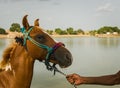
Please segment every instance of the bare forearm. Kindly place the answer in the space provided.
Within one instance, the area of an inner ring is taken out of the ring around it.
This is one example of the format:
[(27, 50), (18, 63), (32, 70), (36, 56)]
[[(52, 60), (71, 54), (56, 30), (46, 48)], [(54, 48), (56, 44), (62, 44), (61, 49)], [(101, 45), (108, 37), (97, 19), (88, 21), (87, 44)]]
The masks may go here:
[(94, 84), (107, 85), (111, 85), (120, 84), (120, 70), (118, 73), (111, 75), (102, 76), (98, 77), (82, 77), (84, 81), (83, 80), (83, 84)]

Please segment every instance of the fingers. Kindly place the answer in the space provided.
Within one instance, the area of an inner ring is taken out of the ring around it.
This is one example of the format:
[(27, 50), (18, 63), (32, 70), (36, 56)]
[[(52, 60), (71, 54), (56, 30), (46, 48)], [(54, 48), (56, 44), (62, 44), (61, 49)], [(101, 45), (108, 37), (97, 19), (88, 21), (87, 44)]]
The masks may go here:
[(67, 75), (66, 78), (70, 83), (76, 85), (80, 85), (81, 83), (80, 76), (79, 75), (74, 73), (74, 74)]
[(68, 81), (72, 84), (74, 84), (73, 75), (72, 73), (71, 75), (67, 75), (66, 77)]
[(77, 85), (75, 84), (76, 80), (76, 74), (69, 74), (71, 75), (67, 75), (66, 77), (68, 81), (72, 84), (73, 84)]
[(77, 81), (74, 81), (75, 86), (76, 85), (80, 85), (81, 84), (80, 81), (76, 80)]

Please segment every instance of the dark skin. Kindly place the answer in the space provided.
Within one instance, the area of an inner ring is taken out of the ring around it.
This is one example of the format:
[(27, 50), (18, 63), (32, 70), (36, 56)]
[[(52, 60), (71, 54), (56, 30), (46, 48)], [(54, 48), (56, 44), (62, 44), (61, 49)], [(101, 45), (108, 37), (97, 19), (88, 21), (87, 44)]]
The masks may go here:
[(91, 84), (102, 85), (106, 85), (110, 86), (111, 85), (115, 85), (120, 84), (120, 71), (116, 73), (115, 74), (102, 76), (94, 77), (87, 77), (81, 76), (77, 74), (74, 73), (74, 74), (67, 75), (66, 78), (68, 81), (69, 82), (72, 84), (78, 85), (83, 84)]

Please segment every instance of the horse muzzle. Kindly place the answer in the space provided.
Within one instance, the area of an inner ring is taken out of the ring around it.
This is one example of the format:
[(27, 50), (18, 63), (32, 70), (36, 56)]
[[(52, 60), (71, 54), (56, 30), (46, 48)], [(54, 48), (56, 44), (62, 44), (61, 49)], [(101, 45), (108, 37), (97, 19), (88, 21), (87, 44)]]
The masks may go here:
[(71, 51), (69, 51), (64, 47), (62, 46), (57, 49), (56, 50), (54, 53), (54, 58), (61, 68), (65, 68), (71, 65), (73, 60), (73, 58), (70, 52)]

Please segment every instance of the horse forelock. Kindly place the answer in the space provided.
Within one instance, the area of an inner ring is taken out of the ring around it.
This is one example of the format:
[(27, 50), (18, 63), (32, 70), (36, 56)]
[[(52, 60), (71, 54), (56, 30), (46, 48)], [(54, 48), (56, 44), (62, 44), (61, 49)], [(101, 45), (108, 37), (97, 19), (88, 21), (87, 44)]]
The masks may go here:
[(17, 44), (16, 43), (12, 43), (8, 48), (7, 47), (3, 53), (3, 56), (1, 61), (0, 64), (0, 69), (5, 70), (11, 69), (10, 66), (10, 60), (14, 50), (15, 50)]

